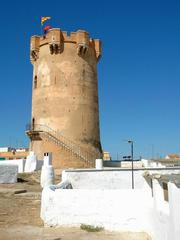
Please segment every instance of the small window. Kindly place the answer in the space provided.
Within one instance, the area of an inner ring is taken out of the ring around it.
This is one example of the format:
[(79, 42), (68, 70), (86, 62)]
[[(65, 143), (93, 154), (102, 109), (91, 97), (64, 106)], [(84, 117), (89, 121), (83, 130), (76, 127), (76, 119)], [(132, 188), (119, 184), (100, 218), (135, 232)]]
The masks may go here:
[(35, 126), (35, 118), (32, 118), (32, 130), (34, 130)]
[(168, 184), (164, 182), (163, 182), (162, 186), (163, 184), (163, 188), (164, 200), (168, 202), (169, 199), (168, 194)]
[(37, 76), (35, 74), (34, 81), (34, 88), (37, 88)]

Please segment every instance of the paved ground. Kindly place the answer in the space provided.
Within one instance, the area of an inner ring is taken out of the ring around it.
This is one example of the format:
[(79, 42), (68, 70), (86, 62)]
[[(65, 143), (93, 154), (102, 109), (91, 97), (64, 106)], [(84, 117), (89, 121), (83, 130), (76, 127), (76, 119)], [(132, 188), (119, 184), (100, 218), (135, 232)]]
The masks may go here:
[[(21, 181), (15, 184), (0, 184), (0, 240), (67, 240), (75, 239), (80, 240), (149, 240), (148, 236), (144, 233), (123, 233), (100, 231), (102, 232), (87, 232), (78, 228), (48, 228), (43, 226), (43, 223), (40, 218), (40, 207), (41, 189), (39, 183), (39, 179), (40, 173), (34, 174), (22, 174), (20, 179)], [(58, 175), (56, 180), (59, 182), (60, 176)]]

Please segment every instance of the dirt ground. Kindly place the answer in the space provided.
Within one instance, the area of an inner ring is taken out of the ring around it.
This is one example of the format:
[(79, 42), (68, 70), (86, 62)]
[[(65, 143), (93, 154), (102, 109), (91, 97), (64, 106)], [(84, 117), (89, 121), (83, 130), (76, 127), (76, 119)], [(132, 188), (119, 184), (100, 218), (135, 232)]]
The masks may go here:
[[(102, 231), (98, 232), (89, 232), (82, 230), (79, 228), (52, 228), (44, 227), (41, 219), (40, 218), (40, 209), (41, 189), (39, 183), (40, 173), (36, 172), (38, 173), (32, 174), (23, 174), (19, 175), (19, 182), (15, 184), (0, 184), (0, 240), (69, 240), (73, 239), (80, 240), (143, 240), (151, 240), (145, 233), (134, 233), (126, 232), (122, 233)], [(60, 180), (60, 174), (55, 176), (58, 183)]]

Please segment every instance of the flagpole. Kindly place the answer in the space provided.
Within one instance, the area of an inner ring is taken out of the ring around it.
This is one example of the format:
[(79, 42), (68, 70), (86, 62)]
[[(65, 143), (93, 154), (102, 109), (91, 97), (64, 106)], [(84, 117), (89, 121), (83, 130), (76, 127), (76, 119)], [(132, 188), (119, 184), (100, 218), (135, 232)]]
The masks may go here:
[(41, 35), (46, 36), (44, 34), (44, 30), (43, 32), (44, 29), (43, 28), (45, 20), (46, 21), (51, 19), (51, 17), (46, 17), (48, 16), (44, 17), (41, 16), (41, 24), (40, 22), (41, 26)]
[(42, 15), (41, 17), (40, 26), (40, 31), (41, 37), (43, 34), (43, 25), (41, 23), (42, 19)]

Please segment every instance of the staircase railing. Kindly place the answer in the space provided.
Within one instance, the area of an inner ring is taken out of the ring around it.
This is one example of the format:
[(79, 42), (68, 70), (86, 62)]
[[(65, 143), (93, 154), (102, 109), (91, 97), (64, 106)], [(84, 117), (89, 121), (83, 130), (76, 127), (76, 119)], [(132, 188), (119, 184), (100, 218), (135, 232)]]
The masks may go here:
[(59, 145), (65, 149), (70, 152), (83, 161), (89, 166), (94, 166), (95, 160), (97, 158), (101, 155), (95, 152), (89, 152), (80, 146), (76, 143), (71, 140), (70, 140), (62, 135), (61, 132), (57, 131), (53, 129), (48, 126), (40, 124), (28, 124), (26, 127), (26, 131), (37, 131), (41, 133), (42, 134), (46, 135), (47, 138), (52, 141), (56, 144)]

